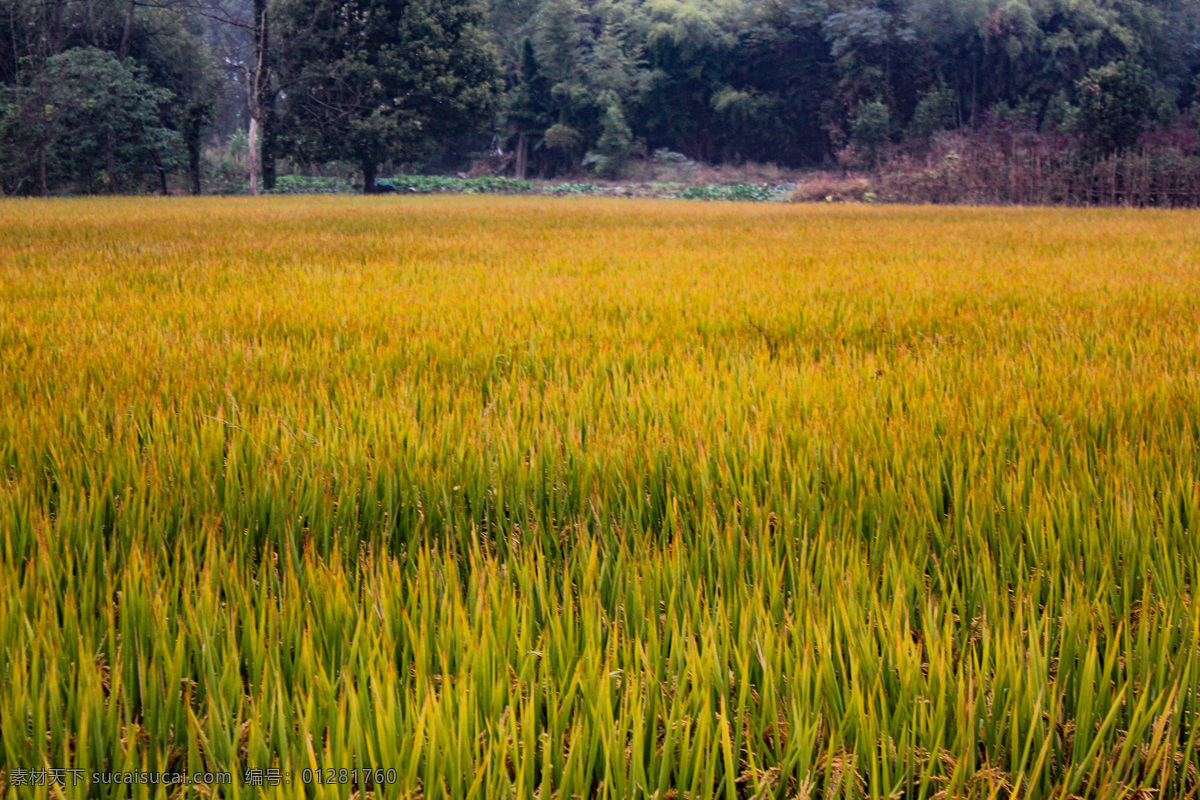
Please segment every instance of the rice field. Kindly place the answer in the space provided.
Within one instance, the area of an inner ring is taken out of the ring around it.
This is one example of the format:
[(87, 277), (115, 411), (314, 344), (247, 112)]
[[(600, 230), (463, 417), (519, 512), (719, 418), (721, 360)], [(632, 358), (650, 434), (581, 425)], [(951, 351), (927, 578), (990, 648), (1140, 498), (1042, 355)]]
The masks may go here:
[[(1195, 798), (1200, 791), (1200, 609), (1194, 596), (1200, 549), (1200, 213), (1102, 210), (880, 208), (512, 198), (384, 197), (0, 202), (0, 796), (44, 798), (642, 798), (657, 800), (837, 798)], [(232, 782), (118, 784), (104, 776), (129, 772), (232, 774)], [(62, 784), (29, 785), (32, 774), (75, 769)]]

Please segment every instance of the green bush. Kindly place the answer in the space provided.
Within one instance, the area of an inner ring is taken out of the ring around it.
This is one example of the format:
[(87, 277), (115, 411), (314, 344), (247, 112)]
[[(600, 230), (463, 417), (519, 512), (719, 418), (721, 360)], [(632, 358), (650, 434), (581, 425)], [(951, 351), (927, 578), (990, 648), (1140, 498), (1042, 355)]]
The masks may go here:
[(879, 101), (859, 103), (851, 122), (851, 144), (866, 157), (872, 165), (877, 160), (881, 149), (890, 139), (892, 127), (891, 113), (887, 105)]
[(916, 137), (927, 139), (935, 133), (957, 127), (958, 121), (959, 99), (956, 91), (943, 87), (929, 92), (922, 96), (915, 108), (912, 125), (912, 132)]
[(1121, 152), (1133, 147), (1146, 127), (1153, 96), (1153, 73), (1135, 62), (1117, 61), (1090, 71), (1079, 83), (1080, 111), (1079, 124), (1082, 133), (1092, 141), (1097, 149), (1105, 154)]

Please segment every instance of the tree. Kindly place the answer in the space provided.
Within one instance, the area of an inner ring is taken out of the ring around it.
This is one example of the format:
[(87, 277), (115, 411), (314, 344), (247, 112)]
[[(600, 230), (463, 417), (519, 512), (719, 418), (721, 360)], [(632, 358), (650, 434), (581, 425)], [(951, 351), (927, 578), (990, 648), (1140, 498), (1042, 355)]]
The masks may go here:
[(1084, 132), (1102, 153), (1120, 152), (1134, 146), (1145, 128), (1150, 112), (1153, 93), (1153, 77), (1148, 70), (1133, 62), (1118, 61), (1090, 71), (1079, 85), (1080, 123)]
[(171, 99), (171, 92), (149, 85), (141, 68), (118, 59), (113, 53), (93, 48), (76, 48), (48, 58), (44, 68), (23, 88), (9, 91), (0, 123), (0, 162), (7, 176), (19, 176), (10, 189), (48, 194), (52, 187), (73, 186), (86, 192), (128, 191), (152, 176), (162, 179), (181, 165), (179, 136), (162, 124), (161, 108)]
[[(209, 46), (214, 59), (213, 70), (222, 72), (226, 81), (234, 91), (229, 93), (225, 103), (211, 101), (207, 110), (184, 115), (185, 131), (189, 134), (197, 129), (193, 124), (197, 116), (232, 119), (238, 127), (246, 120), (248, 142), (249, 194), (258, 195), (260, 186), (269, 191), (274, 188), (277, 128), (275, 108), (279, 92), (272, 35), (274, 13), (272, 0), (136, 0), (140, 2), (172, 2), (187, 10), (192, 17), (207, 22)], [(242, 107), (230, 110), (229, 102)]]
[(890, 138), (891, 124), (891, 114), (889, 108), (879, 100), (869, 102), (861, 102), (857, 107), (851, 122), (851, 141), (854, 146), (861, 149), (872, 163), (878, 158), (879, 151)]
[(601, 133), (597, 141), (595, 152), (589, 158), (596, 166), (598, 174), (607, 179), (618, 178), (629, 156), (632, 144), (632, 133), (626, 121), (615, 94), (607, 92), (604, 98), (607, 107), (601, 121)]
[(144, 26), (154, 31), (154, 35), (137, 36), (127, 57), (144, 66), (146, 79), (154, 85), (169, 90), (173, 97), (164, 108), (163, 124), (178, 132), (185, 148), (189, 190), (194, 194), (200, 194), (201, 187), (204, 135), (212, 120), (214, 108), (223, 91), (214, 53), (206, 40), (204, 25), (198, 15), (192, 15), (183, 4), (192, 0), (176, 0), (179, 4), (175, 9), (151, 8), (144, 12)]
[(524, 42), (520, 68), (519, 82), (510, 96), (508, 114), (509, 123), (515, 131), (518, 138), (516, 158), (516, 177), (521, 180), (526, 177), (530, 144), (530, 139), (542, 135), (551, 122), (552, 102), (547, 78), (543, 75), (531, 40), (527, 38)]
[(553, 84), (561, 84), (571, 80), (576, 72), (584, 39), (583, 30), (579, 19), (582, 12), (577, 0), (543, 0), (538, 9), (537, 18), (536, 41), (544, 70)]
[(498, 52), (505, 74), (511, 78), (520, 67), (524, 42), (533, 34), (539, 0), (487, 0), (488, 9), (485, 26), (491, 40)]
[(249, 172), (249, 189), (251, 196), (259, 193), (258, 180), (260, 169), (260, 127), (264, 128), (267, 135), (263, 136), (268, 164), (265, 176), (268, 190), (274, 186), (274, 107), (275, 93), (272, 88), (273, 55), (270, 43), (271, 18), (268, 0), (253, 0), (252, 16), (253, 56), (252, 62), (245, 65), (245, 76), (249, 117), (248, 136)]
[(280, 67), (287, 85), (287, 111), (296, 129), (297, 145), (313, 156), (354, 161), (362, 167), (364, 193), (374, 193), (378, 163), (417, 152), (422, 146), (479, 128), (494, 108), (498, 86), (496, 57), (482, 30), (483, 7), (474, 0), (411, 0), (402, 4), (389, 0), (286, 0), (280, 7)]
[(925, 93), (918, 102), (914, 112), (912, 124), (912, 135), (919, 139), (928, 139), (936, 132), (957, 127), (959, 116), (959, 98), (955, 91), (943, 86)]

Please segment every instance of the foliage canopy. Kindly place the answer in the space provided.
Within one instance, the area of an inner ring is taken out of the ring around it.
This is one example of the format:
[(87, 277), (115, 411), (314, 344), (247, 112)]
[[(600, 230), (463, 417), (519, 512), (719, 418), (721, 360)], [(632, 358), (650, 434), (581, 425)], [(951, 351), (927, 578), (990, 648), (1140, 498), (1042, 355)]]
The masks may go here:
[(287, 88), (289, 117), (295, 126), (295, 148), (314, 159), (342, 158), (362, 164), (366, 191), (373, 191), (376, 163), (416, 155), (424, 145), (467, 133), (484, 122), (492, 109), (498, 84), (494, 53), (482, 27), (484, 8), (471, 0), (409, 0), (403, 3), (379, 0), (285, 0), (278, 13), (279, 33), (285, 44), (280, 48), (279, 70)]

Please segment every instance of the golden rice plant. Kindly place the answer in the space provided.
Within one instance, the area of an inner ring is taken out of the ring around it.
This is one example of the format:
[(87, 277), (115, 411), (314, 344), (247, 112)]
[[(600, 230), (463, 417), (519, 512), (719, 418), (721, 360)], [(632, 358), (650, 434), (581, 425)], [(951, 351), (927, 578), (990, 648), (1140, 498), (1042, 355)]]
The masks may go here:
[[(1200, 791), (1200, 614), (1193, 596), (1200, 555), (1200, 217), (1194, 212), (829, 207), (583, 200), (385, 197), (3, 202), (0, 221), (0, 796), (38, 798), (626, 798), (707, 800), (821, 798), (1195, 798)], [(224, 785), (108, 784), (93, 774), (229, 772)], [(85, 779), (27, 788), (31, 772), (75, 768)], [(250, 770), (278, 770), (260, 787)]]

